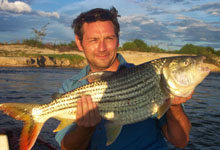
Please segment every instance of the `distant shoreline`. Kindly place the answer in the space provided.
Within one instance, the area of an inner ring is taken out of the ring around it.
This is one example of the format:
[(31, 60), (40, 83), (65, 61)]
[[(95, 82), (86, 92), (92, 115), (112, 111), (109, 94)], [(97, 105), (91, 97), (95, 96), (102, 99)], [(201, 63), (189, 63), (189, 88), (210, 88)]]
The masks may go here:
[[(61, 52), (57, 50), (47, 49), (42, 49), (40, 48), (23, 45), (0, 45), (0, 67), (55, 67), (76, 68), (83, 68), (87, 63), (84, 55), (82, 52), (74, 50), (70, 52)], [(157, 53), (148, 52), (128, 51), (119, 51), (119, 53), (123, 55), (128, 62), (133, 63), (136, 65), (152, 60), (157, 59), (163, 57), (180, 56), (184, 54)], [(76, 63), (71, 63), (69, 60), (65, 59), (55, 59), (47, 56), (52, 54), (55, 55), (74, 55), (79, 56), (83, 58), (82, 60)], [(220, 68), (210, 64), (208, 64), (208, 67), (213, 71), (220, 71)], [(7, 53), (7, 55), (12, 55), (7, 57), (2, 53)], [(34, 55), (32, 56), (25, 56), (27, 55)], [(33, 56), (37, 54), (38, 56)]]

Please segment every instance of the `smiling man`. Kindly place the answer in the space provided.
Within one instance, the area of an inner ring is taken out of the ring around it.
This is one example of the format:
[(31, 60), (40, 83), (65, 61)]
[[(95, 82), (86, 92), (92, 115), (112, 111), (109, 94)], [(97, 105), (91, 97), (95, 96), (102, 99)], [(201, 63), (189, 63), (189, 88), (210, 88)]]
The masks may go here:
[(120, 61), (116, 58), (118, 45), (118, 38), (115, 33), (113, 23), (110, 21), (97, 21), (95, 22), (89, 23), (85, 23), (83, 24), (83, 28), (82, 30), (87, 32), (84, 32), (82, 42), (76, 35), (76, 40), (79, 50), (84, 52), (85, 55), (90, 66), (91, 71), (94, 72), (98, 71), (107, 70), (116, 71), (118, 67)]
[[(136, 123), (123, 126), (121, 133), (115, 141), (110, 145), (106, 147), (106, 141), (105, 120), (102, 119), (99, 114), (97, 105), (93, 103), (91, 97), (89, 96), (82, 95), (81, 99), (79, 99), (77, 103), (76, 122), (57, 133), (56, 139), (61, 146), (62, 150), (125, 150), (150, 150), (154, 149), (167, 150), (168, 148), (167, 144), (165, 141), (164, 137), (170, 142), (177, 147), (182, 147), (186, 146), (189, 140), (189, 134), (191, 127), (190, 121), (184, 112), (181, 103), (185, 102), (191, 98), (191, 97), (186, 98), (174, 97), (171, 106), (165, 115), (161, 119), (153, 118), (149, 118), (143, 121)], [(120, 27), (117, 18), (119, 16), (117, 11), (114, 7), (110, 9), (105, 9), (97, 8), (80, 14), (73, 22), (73, 26), (75, 33), (75, 39), (79, 50), (84, 52), (89, 65), (84, 68), (79, 74), (65, 81), (59, 92), (64, 93), (79, 87), (92, 81), (83, 80), (81, 83), (77, 81), (92, 72), (103, 71), (116, 71), (123, 67), (127, 68), (135, 66), (132, 64), (127, 63), (121, 55), (117, 54), (117, 50), (119, 45), (119, 35)]]

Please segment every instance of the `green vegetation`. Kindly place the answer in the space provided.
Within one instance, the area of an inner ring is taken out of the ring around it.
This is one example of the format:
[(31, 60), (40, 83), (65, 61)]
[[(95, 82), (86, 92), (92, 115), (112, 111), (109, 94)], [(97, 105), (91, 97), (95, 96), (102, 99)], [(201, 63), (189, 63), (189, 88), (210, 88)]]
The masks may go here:
[(0, 50), (0, 56), (7, 57), (14, 57), (25, 56), (27, 55), (23, 52), (19, 50), (15, 51), (11, 51), (11, 52), (4, 50)]
[(215, 52), (214, 48), (210, 47), (197, 46), (192, 44), (187, 44), (183, 46), (180, 50), (171, 51), (167, 51), (158, 47), (157, 45), (155, 46), (149, 46), (142, 40), (136, 39), (134, 40), (129, 42), (125, 42), (123, 45), (119, 50), (122, 51), (128, 50), (135, 51), (151, 52), (164, 53), (171, 53), (184, 54), (188, 54), (201, 55), (206, 56), (207, 59), (206, 60), (207, 63), (211, 63), (216, 65), (220, 67), (219, 60), (216, 56), (220, 56), (220, 50), (216, 51)]
[(39, 54), (27, 54), (21, 51), (14, 51), (10, 52), (5, 50), (0, 50), (0, 56), (7, 57), (35, 57), (44, 56), (48, 56), (51, 60), (60, 59), (60, 60), (63, 59), (69, 60), (71, 64), (75, 64), (79, 63), (85, 59), (85, 58), (79, 55), (73, 54), (43, 54), (45, 55)]
[(84, 57), (83, 57), (79, 55), (71, 54), (72, 55), (68, 54), (61, 54), (63, 55), (55, 54), (48, 54), (43, 56), (48, 56), (49, 58), (56, 59), (61, 59), (59, 60), (64, 59), (65, 59), (69, 60), (71, 64), (75, 64), (79, 63), (84, 60)]
[(22, 41), (22, 44), (34, 47), (45, 48), (43, 43), (37, 40), (33, 39), (26, 39)]
[[(75, 42), (76, 41), (72, 41), (69, 43), (62, 43), (58, 44), (48, 43), (43, 43), (40, 41), (33, 39), (26, 39), (24, 40), (23, 40), (21, 44), (28, 45), (29, 46), (41, 48), (45, 48), (57, 50), (61, 52), (65, 52), (66, 50), (66, 52), (76, 50), (78, 50), (77, 46)], [(19, 44), (21, 43), (13, 43), (15, 44)]]
[(150, 50), (148, 45), (142, 40), (138, 39), (136, 39), (132, 42), (137, 46), (139, 52), (140, 51), (149, 51)]
[(138, 39), (136, 39), (130, 42), (125, 42), (121, 48), (118, 50), (123, 50), (121, 51), (126, 50), (136, 51), (147, 52), (156, 52), (160, 53), (163, 52), (167, 52), (167, 51), (160, 48), (156, 45), (154, 46), (150, 46), (144, 42), (145, 41)]
[(188, 54), (204, 55), (206, 56), (215, 55), (216, 55), (216, 53), (214, 49), (210, 47), (194, 46), (196, 45), (191, 44), (187, 44), (185, 45), (180, 49), (179, 53)]
[(121, 50), (126, 50), (137, 51), (141, 51), (145, 52), (143, 51), (148, 52), (149, 51), (149, 47), (144, 41), (139, 39), (136, 39), (130, 42), (125, 42), (123, 45)]
[(119, 48), (119, 50), (123, 51), (127, 50), (136, 51), (150, 52), (167, 53), (173, 53), (184, 54), (188, 54), (203, 55), (209, 57), (216, 56), (220, 56), (220, 50), (216, 51), (215, 52), (214, 48), (210, 47), (197, 46), (192, 44), (187, 44), (183, 46), (180, 50), (171, 51), (167, 51), (163, 49), (158, 47), (157, 45), (153, 46), (148, 46), (144, 41), (139, 39), (135, 39), (135, 40), (129, 42), (125, 42), (122, 47)]

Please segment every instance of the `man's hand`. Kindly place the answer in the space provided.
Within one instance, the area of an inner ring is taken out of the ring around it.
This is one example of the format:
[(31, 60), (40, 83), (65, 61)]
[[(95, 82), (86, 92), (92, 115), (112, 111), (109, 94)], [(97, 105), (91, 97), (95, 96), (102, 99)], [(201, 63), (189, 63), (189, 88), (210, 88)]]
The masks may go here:
[(173, 97), (171, 101), (171, 105), (178, 105), (186, 102), (192, 98), (192, 95), (193, 93), (187, 97), (176, 97), (178, 96)]
[(98, 124), (101, 120), (101, 116), (99, 114), (97, 104), (92, 101), (91, 96), (82, 95), (81, 99), (77, 101), (77, 105), (76, 120), (77, 120), (76, 122), (78, 126), (87, 127), (92, 127)]
[(73, 130), (67, 133), (64, 137), (61, 143), (61, 149), (64, 150), (70, 150), (74, 149), (81, 150), (87, 150), (88, 146), (94, 131), (95, 131), (96, 125), (101, 121), (101, 117), (99, 114), (98, 109), (96, 103), (92, 102), (91, 96), (87, 96), (83, 95), (80, 100), (77, 101), (77, 105), (76, 118), (77, 127)]

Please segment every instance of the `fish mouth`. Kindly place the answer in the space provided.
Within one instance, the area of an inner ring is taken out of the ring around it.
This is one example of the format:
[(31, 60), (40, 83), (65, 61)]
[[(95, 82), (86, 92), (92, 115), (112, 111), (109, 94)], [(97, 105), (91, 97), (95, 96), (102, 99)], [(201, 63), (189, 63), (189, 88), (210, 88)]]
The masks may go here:
[(211, 71), (209, 67), (203, 67), (202, 65), (201, 70), (204, 72), (210, 72)]
[(205, 65), (204, 66), (205, 62), (204, 62), (207, 58), (205, 56), (201, 56), (201, 61), (199, 63), (200, 70), (203, 72), (209, 73), (211, 71), (210, 68)]

